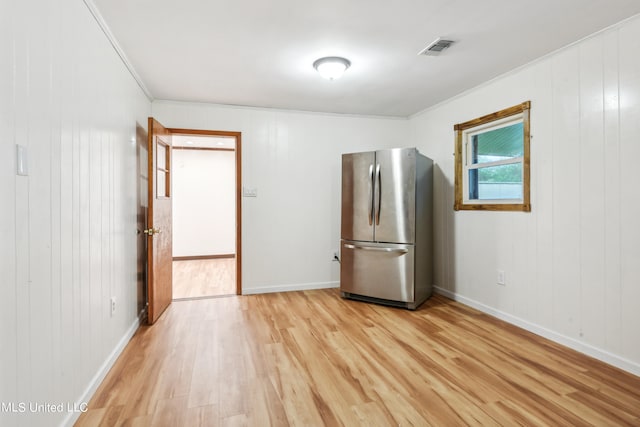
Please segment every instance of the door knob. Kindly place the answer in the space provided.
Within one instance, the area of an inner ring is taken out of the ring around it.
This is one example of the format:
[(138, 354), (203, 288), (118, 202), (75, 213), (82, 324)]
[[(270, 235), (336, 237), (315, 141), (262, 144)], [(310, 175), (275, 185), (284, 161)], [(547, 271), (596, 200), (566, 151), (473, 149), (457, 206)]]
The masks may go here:
[(161, 229), (157, 229), (151, 228), (149, 229), (145, 229), (143, 232), (148, 235), (151, 236), (152, 236), (155, 234), (159, 234), (161, 233)]

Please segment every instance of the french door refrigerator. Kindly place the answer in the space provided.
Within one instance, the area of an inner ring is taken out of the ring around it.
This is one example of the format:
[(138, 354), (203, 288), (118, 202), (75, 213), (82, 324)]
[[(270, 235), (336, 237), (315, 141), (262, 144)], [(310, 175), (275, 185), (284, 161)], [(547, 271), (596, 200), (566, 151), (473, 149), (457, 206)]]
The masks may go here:
[(431, 295), (433, 278), (433, 246), (432, 191), (433, 161), (421, 154), (414, 148), (400, 148), (342, 155), (342, 180), (340, 292), (343, 297), (415, 309)]

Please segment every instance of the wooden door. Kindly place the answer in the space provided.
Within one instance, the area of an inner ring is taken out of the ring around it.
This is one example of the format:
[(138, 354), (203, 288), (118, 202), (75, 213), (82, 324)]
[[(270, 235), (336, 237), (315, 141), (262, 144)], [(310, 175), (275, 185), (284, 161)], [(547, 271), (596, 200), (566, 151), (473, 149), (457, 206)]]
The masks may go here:
[(148, 124), (148, 165), (149, 169), (148, 178), (148, 227), (145, 231), (148, 237), (148, 321), (151, 325), (159, 318), (172, 301), (172, 184), (171, 134), (167, 129), (150, 116)]

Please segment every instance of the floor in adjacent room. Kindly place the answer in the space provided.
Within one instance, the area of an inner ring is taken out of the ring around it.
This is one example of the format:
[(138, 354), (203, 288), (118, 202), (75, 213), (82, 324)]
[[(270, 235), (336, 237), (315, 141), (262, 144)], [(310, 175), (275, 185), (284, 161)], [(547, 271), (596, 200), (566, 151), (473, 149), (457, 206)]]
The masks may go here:
[(317, 290), (178, 301), (173, 303), (154, 326), (141, 326), (105, 379), (76, 425), (197, 426), (239, 425), (258, 426), (441, 426), (588, 425), (607, 426), (640, 425), (640, 378), (436, 294), (415, 312), (342, 299), (337, 289)]
[(216, 259), (190, 260), (183, 260), (173, 261), (173, 299), (184, 299), (212, 297), (236, 294), (236, 258), (218, 258)]

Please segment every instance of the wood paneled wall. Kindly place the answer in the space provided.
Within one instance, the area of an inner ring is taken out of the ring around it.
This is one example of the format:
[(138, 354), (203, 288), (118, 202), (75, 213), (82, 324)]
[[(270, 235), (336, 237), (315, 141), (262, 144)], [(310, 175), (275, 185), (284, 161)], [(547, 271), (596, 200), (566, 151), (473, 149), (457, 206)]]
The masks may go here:
[(243, 293), (258, 293), (336, 287), (339, 279), (339, 263), (332, 261), (334, 251), (339, 247), (340, 231), (340, 206), (341, 154), (374, 149), (408, 146), (408, 120), (362, 117), (334, 114), (302, 112), (166, 101), (153, 101), (153, 115), (168, 127), (192, 129), (242, 131), (242, 186), (257, 189), (257, 197), (243, 197), (242, 202), (242, 289)]
[[(27, 404), (25, 413), (0, 410), (0, 426), (52, 426), (75, 417), (65, 409), (84, 398), (137, 320), (136, 259), (135, 235), (136, 231), (135, 146), (136, 122), (145, 123), (151, 105), (129, 73), (83, 2), (74, 0), (54, 0), (30, 2), (3, 2), (0, 25), (0, 290), (0, 403), (14, 405)], [(27, 148), (30, 175), (16, 176), (16, 143)], [(31, 413), (29, 403), (65, 404), (62, 414), (45, 409)], [(111, 317), (109, 300), (112, 295), (117, 299), (116, 312)]]
[[(638, 183), (637, 160), (640, 156), (640, 56), (640, 18), (636, 17), (499, 78), (413, 117), (410, 122), (413, 141), (423, 152), (436, 160), (436, 284), (443, 292), (489, 312), (640, 375), (640, 244), (640, 187)], [(453, 212), (453, 142), (452, 124), (531, 99), (531, 143), (532, 213)], [(497, 270), (505, 270), (507, 286), (496, 285)]]

